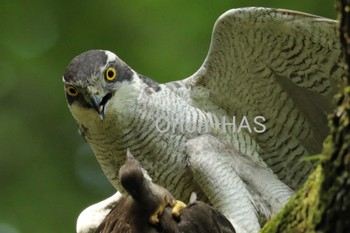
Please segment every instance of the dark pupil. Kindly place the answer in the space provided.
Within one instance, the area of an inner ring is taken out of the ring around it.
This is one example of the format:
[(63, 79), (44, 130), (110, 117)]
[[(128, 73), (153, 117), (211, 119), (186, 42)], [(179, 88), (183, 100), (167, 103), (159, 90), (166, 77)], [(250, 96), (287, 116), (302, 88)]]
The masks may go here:
[(76, 90), (74, 88), (70, 88), (69, 90), (72, 94), (76, 94)]
[(114, 72), (112, 71), (108, 71), (108, 77), (111, 78), (114, 76)]

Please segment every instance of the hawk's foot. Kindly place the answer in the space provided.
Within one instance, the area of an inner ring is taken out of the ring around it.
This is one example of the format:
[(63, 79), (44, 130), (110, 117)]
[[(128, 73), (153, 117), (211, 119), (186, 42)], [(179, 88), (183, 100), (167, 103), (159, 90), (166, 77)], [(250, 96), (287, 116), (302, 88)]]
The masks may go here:
[(176, 218), (178, 218), (180, 215), (180, 210), (184, 208), (187, 205), (181, 201), (177, 200), (176, 200), (170, 195), (165, 195), (164, 199), (162, 202), (149, 218), (149, 222), (153, 225), (157, 225), (155, 224), (159, 223), (159, 217), (163, 212), (164, 209), (168, 206), (170, 206), (172, 209), (172, 216)]
[(176, 218), (179, 218), (180, 214), (180, 210), (184, 208), (185, 206), (186, 208), (186, 204), (179, 200), (176, 200), (176, 202), (174, 206), (172, 208), (172, 216)]
[(152, 225), (156, 225), (159, 221), (159, 218), (158, 218), (163, 212), (163, 211), (168, 205), (173, 206), (175, 203), (175, 201), (171, 201), (167, 198), (164, 199), (164, 200), (158, 207), (151, 216), (150, 215), (149, 221)]

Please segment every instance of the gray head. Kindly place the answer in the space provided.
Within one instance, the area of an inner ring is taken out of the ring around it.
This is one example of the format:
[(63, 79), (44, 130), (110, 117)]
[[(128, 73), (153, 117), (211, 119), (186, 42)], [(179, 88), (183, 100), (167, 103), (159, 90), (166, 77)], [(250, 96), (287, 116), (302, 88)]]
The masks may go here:
[(123, 83), (130, 83), (134, 79), (135, 72), (125, 63), (113, 53), (105, 50), (90, 50), (77, 56), (70, 62), (63, 75), (63, 83), (64, 81), (67, 100), (70, 107), (73, 105), (81, 109), (95, 111), (99, 115), (101, 119), (104, 119), (108, 103), (113, 97)]

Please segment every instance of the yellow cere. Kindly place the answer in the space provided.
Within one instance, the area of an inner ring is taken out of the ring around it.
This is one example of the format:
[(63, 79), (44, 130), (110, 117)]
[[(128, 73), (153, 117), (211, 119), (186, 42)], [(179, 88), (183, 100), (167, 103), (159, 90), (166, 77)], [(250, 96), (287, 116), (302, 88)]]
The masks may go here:
[(112, 81), (116, 78), (117, 74), (116, 69), (112, 67), (109, 67), (105, 72), (105, 79), (108, 81)]

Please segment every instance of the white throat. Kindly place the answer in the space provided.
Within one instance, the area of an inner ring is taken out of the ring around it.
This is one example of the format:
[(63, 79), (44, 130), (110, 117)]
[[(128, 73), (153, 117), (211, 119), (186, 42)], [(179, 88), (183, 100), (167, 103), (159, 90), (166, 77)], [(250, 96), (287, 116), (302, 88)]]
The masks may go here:
[(103, 128), (107, 128), (114, 127), (118, 127), (118, 123), (123, 126), (123, 121), (130, 119), (130, 116), (137, 106), (137, 100), (145, 85), (135, 72), (134, 73), (133, 78), (129, 81), (125, 81), (119, 84), (119, 86), (117, 90), (113, 96), (108, 102), (105, 107), (106, 107), (105, 119), (101, 120), (98, 114), (94, 109), (90, 108), (84, 108), (74, 102), (70, 107), (70, 111), (79, 125), (84, 127), (88, 129), (92, 134), (94, 130), (99, 131)]

